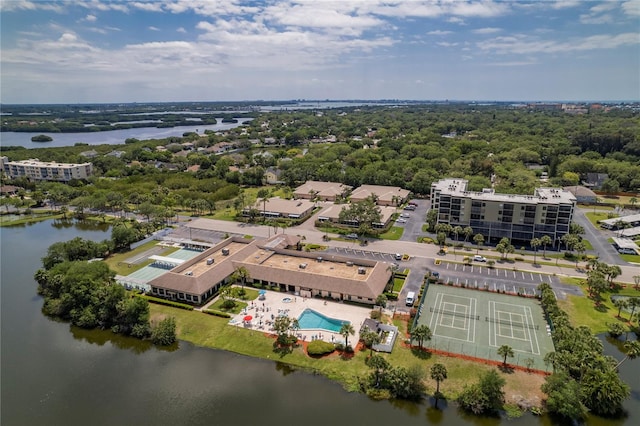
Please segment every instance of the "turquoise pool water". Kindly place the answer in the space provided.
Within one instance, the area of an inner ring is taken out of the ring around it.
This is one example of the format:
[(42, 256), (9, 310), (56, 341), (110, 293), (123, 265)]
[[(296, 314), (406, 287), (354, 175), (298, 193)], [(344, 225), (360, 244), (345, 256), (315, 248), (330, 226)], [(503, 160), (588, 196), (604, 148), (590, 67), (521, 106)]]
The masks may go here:
[(324, 316), (318, 312), (307, 308), (301, 314), (298, 319), (300, 329), (321, 329), (333, 332), (338, 333), (343, 323), (348, 323), (350, 322)]

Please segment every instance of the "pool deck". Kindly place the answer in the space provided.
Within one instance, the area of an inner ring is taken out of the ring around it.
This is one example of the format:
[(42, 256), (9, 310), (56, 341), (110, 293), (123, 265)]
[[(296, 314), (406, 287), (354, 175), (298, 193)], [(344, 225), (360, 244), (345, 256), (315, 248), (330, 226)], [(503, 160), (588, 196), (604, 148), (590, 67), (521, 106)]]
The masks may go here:
[[(359, 331), (365, 319), (369, 317), (372, 308), (367, 308), (341, 303), (312, 298), (305, 298), (291, 294), (270, 291), (266, 291), (264, 300), (256, 299), (247, 306), (246, 310), (231, 318), (228, 324), (264, 332), (273, 332), (272, 325), (267, 324), (267, 321), (271, 322), (271, 316), (277, 317), (279, 313), (284, 313), (291, 318), (298, 318), (305, 309), (310, 308), (323, 315), (334, 319), (351, 322), (355, 332), (354, 336), (349, 336), (348, 341), (350, 345), (355, 346), (359, 339)], [(338, 333), (317, 329), (301, 330), (297, 332), (299, 339), (309, 341), (319, 339), (329, 342), (344, 343), (344, 337)], [(242, 321), (246, 315), (250, 315), (254, 318), (249, 323)], [(291, 302), (283, 302), (284, 298), (290, 298)]]

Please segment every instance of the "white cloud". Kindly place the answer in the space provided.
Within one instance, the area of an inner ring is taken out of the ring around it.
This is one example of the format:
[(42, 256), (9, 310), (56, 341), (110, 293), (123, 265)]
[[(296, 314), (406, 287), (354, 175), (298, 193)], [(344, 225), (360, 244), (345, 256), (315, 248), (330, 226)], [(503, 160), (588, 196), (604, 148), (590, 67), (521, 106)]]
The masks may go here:
[(452, 34), (452, 31), (442, 30), (435, 30), (427, 32), (427, 35), (431, 35), (442, 36), (450, 34)]
[(154, 26), (149, 26), (148, 29), (152, 31), (160, 31), (160, 29)]
[(606, 1), (590, 8), (590, 12), (594, 14), (602, 13), (605, 12), (613, 10), (617, 8), (619, 4), (619, 2), (610, 1)]
[(462, 25), (466, 25), (464, 19), (457, 17), (451, 17), (447, 19), (447, 22)]
[(588, 14), (580, 14), (580, 22), (584, 24), (609, 24), (614, 22), (613, 15), (607, 14), (596, 16)]
[(184, 29), (186, 28), (180, 27), (176, 29), (176, 32), (182, 33), (186, 33), (187, 31)]
[(128, 2), (127, 4), (131, 7), (133, 8), (151, 12), (163, 12), (162, 3), (156, 2)]
[(490, 27), (485, 27), (487, 28), (483, 28), (472, 30), (473, 33), (478, 34), (482, 34), (480, 35), (487, 34), (491, 34), (496, 33), (502, 31), (500, 28)]
[(557, 0), (552, 4), (552, 8), (557, 9), (569, 8), (577, 6), (581, 3), (581, 0)]
[(459, 43), (452, 42), (454, 43), (448, 42), (437, 42), (436, 45), (443, 47), (454, 47), (458, 45)]
[(640, 16), (640, 3), (636, 0), (630, 0), (623, 3), (622, 4), (622, 8), (625, 13), (625, 14), (633, 16)]
[(59, 13), (63, 13), (64, 9), (63, 5), (54, 3), (46, 2), (40, 2), (24, 0), (4, 0), (0, 2), (0, 11), (5, 12), (9, 12), (19, 10), (46, 10), (53, 11)]
[(624, 33), (616, 35), (597, 35), (560, 42), (553, 40), (532, 40), (525, 36), (519, 36), (499, 37), (489, 40), (482, 41), (477, 43), (478, 48), (485, 51), (489, 51), (501, 54), (559, 53), (577, 51), (584, 51), (602, 49), (613, 49), (621, 46), (639, 44), (640, 38), (636, 33)]
[(88, 14), (84, 19), (85, 21), (90, 22), (95, 22), (97, 21), (97, 17), (94, 15)]

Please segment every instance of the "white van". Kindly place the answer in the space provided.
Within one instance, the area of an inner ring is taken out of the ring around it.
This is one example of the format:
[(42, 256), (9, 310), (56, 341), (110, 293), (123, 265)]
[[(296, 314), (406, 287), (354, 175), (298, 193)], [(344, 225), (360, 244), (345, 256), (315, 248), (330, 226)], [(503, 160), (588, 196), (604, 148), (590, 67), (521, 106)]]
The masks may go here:
[(406, 306), (413, 306), (415, 299), (415, 292), (412, 291), (408, 293), (406, 299)]

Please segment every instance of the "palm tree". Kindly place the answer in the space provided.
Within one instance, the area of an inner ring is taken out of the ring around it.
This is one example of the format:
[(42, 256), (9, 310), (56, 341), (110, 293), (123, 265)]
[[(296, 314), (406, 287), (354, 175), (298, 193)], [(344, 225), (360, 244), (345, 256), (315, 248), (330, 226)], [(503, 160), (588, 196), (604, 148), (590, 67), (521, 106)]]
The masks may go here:
[(241, 266), (237, 268), (231, 276), (231, 279), (236, 282), (240, 281), (241, 282), (241, 286), (244, 287), (246, 280), (250, 279), (250, 274), (248, 270), (243, 266)]
[(544, 258), (546, 258), (546, 249), (547, 245), (549, 245), (553, 243), (553, 242), (550, 236), (546, 235), (544, 235), (540, 238), (540, 242), (543, 247), (544, 252), (543, 253)]
[(640, 289), (640, 275), (635, 275), (634, 277), (633, 275), (634, 283), (634, 287), (636, 290)]
[(376, 299), (376, 303), (380, 308), (380, 313), (381, 313), (383, 308), (385, 308), (388, 300), (386, 296), (384, 294), (380, 294)]
[(613, 305), (617, 308), (618, 308), (618, 312), (617, 317), (620, 318), (621, 312), (621, 310), (627, 307), (628, 307), (627, 299), (619, 298), (613, 301)]
[(446, 368), (443, 364), (435, 363), (430, 370), (430, 375), (431, 379), (435, 380), (437, 385), (436, 390), (436, 396), (441, 392), (439, 390), (440, 382), (446, 380), (448, 372)]
[(473, 229), (469, 226), (468, 226), (463, 229), (463, 232), (465, 236), (464, 242), (466, 243), (468, 240), (473, 234)]
[(631, 197), (629, 201), (629, 203), (630, 203), (633, 208), (637, 202), (637, 198), (635, 197)]
[(515, 355), (514, 351), (510, 346), (506, 345), (503, 345), (498, 348), (497, 353), (499, 355), (503, 357), (503, 366), (506, 367), (507, 365), (507, 357), (514, 357)]
[(426, 340), (431, 340), (432, 336), (432, 332), (428, 326), (424, 324), (418, 326), (412, 330), (410, 335), (412, 342), (414, 339), (418, 341), (419, 348), (422, 349), (423, 347), (423, 342)]
[(631, 314), (629, 318), (631, 319), (633, 316), (637, 307), (640, 307), (640, 298), (638, 297), (632, 297), (634, 298), (629, 298), (627, 302), (628, 302), (628, 306), (632, 309)]
[(382, 339), (379, 333), (371, 330), (367, 326), (366, 325), (360, 333), (360, 337), (366, 346), (370, 348), (370, 357), (373, 356), (373, 346), (380, 343)]
[(479, 254), (479, 247), (484, 244), (485, 239), (483, 235), (478, 233), (474, 236), (473, 240), (477, 245), (477, 253), (475, 254)]
[(534, 266), (536, 263), (537, 249), (541, 244), (541, 240), (538, 238), (533, 238), (530, 242), (531, 247), (534, 249)]
[(627, 341), (624, 345), (625, 351), (626, 349), (626, 354), (624, 358), (616, 365), (616, 369), (624, 362), (628, 359), (634, 359), (640, 356), (640, 341)]
[(344, 322), (341, 327), (339, 331), (339, 334), (343, 336), (345, 339), (345, 350), (348, 346), (348, 337), (349, 335), (353, 335), (356, 333), (352, 324), (347, 322)]

